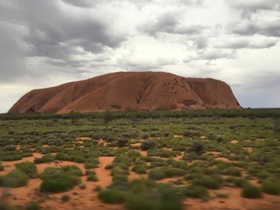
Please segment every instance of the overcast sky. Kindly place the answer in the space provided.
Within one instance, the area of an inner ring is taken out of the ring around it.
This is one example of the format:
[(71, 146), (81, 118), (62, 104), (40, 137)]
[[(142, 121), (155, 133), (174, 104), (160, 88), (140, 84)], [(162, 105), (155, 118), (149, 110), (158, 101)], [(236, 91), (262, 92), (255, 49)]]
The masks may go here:
[(0, 113), (6, 112), (21, 96), (30, 90), (57, 85), (67, 82), (89, 78), (103, 74), (119, 71), (164, 71), (187, 77), (209, 77), (222, 80), (229, 84), (242, 107), (280, 107), (280, 0), (106, 0), (0, 0)]

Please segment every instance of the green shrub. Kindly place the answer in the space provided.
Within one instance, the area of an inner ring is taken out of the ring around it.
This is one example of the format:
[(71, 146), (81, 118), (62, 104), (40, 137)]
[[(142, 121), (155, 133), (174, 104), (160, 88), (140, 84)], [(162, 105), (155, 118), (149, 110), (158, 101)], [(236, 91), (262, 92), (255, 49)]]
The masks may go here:
[(159, 209), (159, 201), (157, 200), (156, 199), (154, 194), (151, 195), (151, 192), (146, 191), (148, 192), (145, 193), (143, 192), (137, 195), (133, 194), (128, 197), (127, 198), (125, 204), (125, 209), (128, 210), (155, 210)]
[(235, 186), (243, 188), (242, 187), (246, 184), (248, 184), (248, 180), (247, 180), (243, 178), (233, 178), (233, 182)]
[(176, 188), (173, 187), (167, 184), (159, 184), (155, 190), (152, 190), (148, 188), (143, 188), (135, 194), (131, 194), (126, 198), (125, 207), (128, 210), (140, 210), (144, 209), (149, 210), (171, 210), (169, 209), (176, 210), (181, 210), (183, 209), (182, 200), (182, 194), (180, 189)]
[(58, 170), (61, 170), (63, 172), (67, 172), (77, 176), (82, 176), (83, 174), (83, 173), (80, 168), (74, 165), (67, 165), (62, 167)]
[(136, 164), (136, 165), (132, 167), (132, 171), (136, 172), (138, 174), (146, 174), (146, 165), (144, 164)]
[(155, 148), (156, 146), (156, 142), (153, 140), (148, 140), (144, 141), (140, 146), (140, 149), (145, 151), (149, 149)]
[(26, 206), (26, 210), (40, 210), (41, 208), (40, 204), (36, 202), (29, 202)]
[(242, 173), (241, 174), (241, 170), (236, 167), (232, 166), (228, 167), (230, 168), (225, 169), (224, 173), (225, 175), (229, 175), (241, 177)]
[(84, 163), (85, 161), (85, 157), (84, 157), (80, 155), (75, 155), (77, 156), (73, 156), (73, 161), (77, 163)]
[(265, 171), (260, 171), (262, 172), (257, 173), (257, 177), (262, 180), (266, 179), (270, 177), (270, 174)]
[(190, 151), (192, 151), (198, 154), (201, 154), (203, 152), (204, 148), (205, 142), (201, 140), (194, 140), (189, 150)]
[(205, 198), (209, 197), (209, 193), (207, 189), (201, 186), (193, 185), (189, 186), (191, 187), (186, 188), (184, 193), (186, 197), (197, 198), (201, 198), (205, 199)]
[(122, 174), (120, 175), (128, 175), (129, 173), (129, 171), (124, 169), (119, 166), (116, 166), (112, 169), (111, 174), (113, 176)]
[(148, 190), (151, 188), (154, 188), (156, 186), (156, 182), (154, 180), (150, 179), (133, 179), (129, 184), (130, 188), (132, 191), (132, 192), (137, 194), (138, 193), (143, 191)]
[(219, 189), (221, 186), (221, 182), (218, 180), (217, 180), (210, 176), (203, 176), (198, 178), (192, 181), (195, 185), (199, 185), (209, 189)]
[(243, 185), (242, 189), (242, 193), (241, 195), (246, 198), (260, 198), (262, 197), (262, 193), (260, 189), (260, 188), (257, 187), (249, 183), (248, 183), (244, 185)]
[(52, 179), (60, 178), (59, 177), (61, 174), (61, 170), (58, 169), (54, 167), (48, 167), (46, 168), (45, 168), (43, 172), (40, 174), (40, 178), (43, 180)]
[(66, 202), (70, 200), (71, 198), (69, 195), (65, 194), (61, 196), (61, 200), (62, 202)]
[(265, 181), (262, 185), (262, 191), (269, 194), (275, 195), (279, 195), (280, 193), (280, 185), (277, 183), (269, 181)]
[(98, 194), (98, 198), (104, 203), (115, 204), (119, 203), (123, 203), (125, 200), (125, 196), (124, 192), (118, 190), (112, 189), (103, 189), (105, 190), (101, 190)]
[(96, 158), (91, 159), (93, 158), (86, 160), (84, 164), (84, 168), (86, 169), (90, 169), (98, 167), (99, 163), (100, 163), (98, 159)]
[(155, 169), (151, 169), (148, 175), (149, 178), (152, 179), (157, 180), (161, 180), (165, 178), (166, 178), (164, 171), (160, 168), (153, 168)]
[(117, 141), (117, 145), (118, 147), (122, 147), (126, 146), (129, 141), (128, 139), (122, 138), (123, 139), (118, 139)]
[(112, 179), (112, 183), (115, 184), (127, 183), (128, 181), (128, 176), (123, 174), (117, 174), (115, 175), (114, 175)]
[(9, 154), (1, 157), (1, 160), (4, 161), (12, 161), (21, 160), (22, 159), (22, 155), (18, 153), (11, 153), (13, 154)]
[(91, 171), (89, 171), (85, 174), (87, 174), (87, 181), (91, 181), (95, 182), (98, 181), (98, 178), (95, 172)]
[(80, 180), (79, 176), (83, 175), (82, 171), (76, 166), (72, 165), (68, 165), (70, 166), (64, 166), (60, 168), (48, 167), (40, 174), (41, 179), (43, 179), (43, 181), (39, 189), (43, 192), (55, 192), (53, 193), (66, 191), (73, 188), (74, 186), (79, 184), (81, 180)]
[(37, 164), (44, 163), (53, 162), (55, 158), (51, 155), (45, 155), (40, 158), (35, 158), (34, 163)]
[(3, 171), (4, 169), (4, 165), (3, 167), (0, 159), (0, 171)]
[(186, 171), (182, 169), (171, 167), (163, 167), (162, 169), (164, 173), (166, 178), (170, 178), (180, 176), (184, 176), (182, 175), (186, 174)]
[(74, 187), (74, 183), (71, 180), (62, 178), (57, 178), (59, 179), (49, 179), (42, 182), (40, 186), (40, 191), (42, 192), (46, 192), (57, 193), (67, 191), (73, 188)]
[(26, 174), (31, 178), (33, 178), (37, 177), (37, 168), (35, 164), (31, 162), (20, 162), (22, 163), (17, 163), (16, 166), (16, 168), (22, 171)]
[(29, 179), (28, 175), (27, 175), (23, 172), (21, 170), (15, 169), (11, 171), (6, 175), (4, 176), (2, 181), (4, 186), (7, 187), (11, 187), (13, 188), (25, 186), (28, 183)]

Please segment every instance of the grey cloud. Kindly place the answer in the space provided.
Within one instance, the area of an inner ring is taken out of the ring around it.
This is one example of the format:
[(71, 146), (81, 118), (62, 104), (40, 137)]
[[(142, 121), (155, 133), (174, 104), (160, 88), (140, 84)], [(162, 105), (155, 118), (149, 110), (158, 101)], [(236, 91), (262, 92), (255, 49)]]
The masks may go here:
[(209, 60), (226, 59), (233, 59), (235, 56), (235, 51), (233, 50), (221, 50), (212, 49), (204, 51), (201, 53), (199, 53), (199, 60)]
[(262, 73), (258, 74), (253, 74), (246, 78), (247, 79), (243, 83), (236, 87), (234, 88), (236, 89), (235, 93), (240, 103), (244, 107), (278, 107), (280, 106), (280, 102), (279, 98), (275, 97), (275, 94), (279, 92), (280, 90), (280, 72), (272, 72), (268, 71), (265, 69), (263, 69)]
[[(63, 2), (67, 4), (75, 7), (79, 7), (85, 9), (90, 9), (100, 7), (101, 5), (103, 6), (107, 4), (108, 4), (108, 0), (62, 0)], [(136, 8), (141, 9), (152, 2), (152, 0), (136, 0), (138, 1), (132, 0), (110, 0), (110, 4), (113, 5), (115, 6), (113, 7), (121, 7), (128, 3), (136, 6)]]
[(17, 27), (14, 26), (0, 21), (0, 47), (1, 45), (0, 54), (0, 71), (1, 73), (0, 82), (9, 82), (15, 75), (17, 76), (24, 75), (25, 66), (25, 62), (22, 56), (23, 56), (26, 50), (26, 46), (24, 46), (21, 42), (20, 38), (20, 34), (22, 34), (22, 30)]
[(63, 0), (63, 2), (66, 2), (64, 3), (69, 4), (77, 7), (88, 8), (95, 7), (96, 5), (97, 3), (98, 5), (98, 1), (94, 0)]
[(233, 33), (243, 35), (250, 35), (259, 34), (267, 36), (280, 37), (280, 19), (274, 21), (252, 22), (250, 21), (245, 21), (238, 23), (233, 23), (229, 25), (229, 28)]
[(279, 1), (277, 0), (254, 0), (250, 1), (238, 0), (226, 0), (226, 1), (230, 7), (243, 10), (245, 12), (256, 12), (259, 10), (279, 10), (280, 6)]
[(210, 48), (205, 50), (200, 50), (196, 52), (196, 55), (189, 56), (182, 61), (185, 63), (189, 63), (195, 61), (207, 61), (208, 64), (212, 64), (212, 63), (208, 61), (212, 61), (222, 59), (232, 59), (236, 57), (236, 50), (226, 49), (214, 49)]
[[(29, 33), (24, 38), (25, 42), (30, 46), (30, 52), (29, 56), (40, 56), (66, 60), (69, 55), (75, 55), (75, 48), (80, 47), (87, 51), (98, 53), (102, 52), (106, 47), (115, 48), (119, 46), (126, 38), (124, 35), (119, 35), (111, 27), (108, 22), (102, 20), (92, 13), (82, 13), (75, 14), (62, 8), (62, 2), (53, 0), (47, 1), (28, 0), (28, 1), (15, 0), (12, 5), (4, 5), (6, 11), (9, 11), (10, 16), (6, 17), (8, 22), (16, 22), (29, 29)], [(82, 3), (87, 1), (76, 1)]]
[(260, 11), (265, 11), (269, 12), (274, 11), (280, 11), (280, 4), (279, 0), (255, 0), (251, 1), (237, 0), (226, 0), (226, 1), (230, 7), (240, 11), (240, 14), (243, 20), (244, 19), (251, 20), (254, 14), (260, 13), (258, 12)]
[(252, 49), (258, 49), (269, 48), (274, 46), (278, 43), (278, 39), (276, 38), (266, 38), (266, 37), (261, 40), (255, 41), (252, 40), (252, 38), (240, 38), (236, 37), (233, 39), (223, 40), (213, 46), (214, 48), (229, 49), (241, 49), (245, 48)]
[(159, 16), (155, 21), (147, 23), (146, 23), (139, 27), (142, 31), (152, 36), (157, 36), (160, 32), (174, 34), (191, 35), (195, 34), (197, 35), (201, 33), (204, 29), (204, 28), (206, 28), (201, 25), (189, 25), (180, 23), (180, 18), (179, 14), (169, 13)]
[(162, 69), (164, 66), (176, 64), (178, 60), (170, 58), (161, 58), (154, 60), (137, 60), (126, 58), (127, 59), (122, 58), (117, 61), (117, 62), (119, 66), (122, 66), (122, 68), (127, 70), (134, 71), (148, 71)]

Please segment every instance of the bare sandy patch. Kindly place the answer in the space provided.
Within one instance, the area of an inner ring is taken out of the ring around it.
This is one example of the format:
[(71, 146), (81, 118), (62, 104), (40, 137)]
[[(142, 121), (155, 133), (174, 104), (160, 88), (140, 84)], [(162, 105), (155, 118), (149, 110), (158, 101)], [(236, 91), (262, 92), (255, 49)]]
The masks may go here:
[(229, 158), (222, 157), (218, 157), (214, 159), (217, 160), (225, 162), (238, 162), (236, 161), (227, 159)]
[(174, 133), (173, 138), (182, 138), (184, 136), (179, 134), (175, 134)]
[(243, 149), (251, 153), (253, 150), (254, 149), (250, 147), (246, 147)]
[(235, 140), (231, 140), (230, 143), (232, 144), (236, 144), (240, 141), (233, 139)]

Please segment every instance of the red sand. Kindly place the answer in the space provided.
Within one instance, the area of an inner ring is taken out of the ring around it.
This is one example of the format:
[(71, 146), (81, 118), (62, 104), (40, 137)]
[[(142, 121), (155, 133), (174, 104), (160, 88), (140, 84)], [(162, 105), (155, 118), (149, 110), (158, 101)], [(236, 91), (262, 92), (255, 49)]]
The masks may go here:
[[(82, 179), (82, 183), (86, 185), (86, 189), (81, 189), (77, 186), (73, 189), (67, 192), (54, 194), (44, 194), (39, 192), (39, 188), (41, 181), (39, 178), (31, 179), (26, 187), (14, 188), (0, 188), (0, 195), (6, 193), (10, 195), (4, 200), (10, 205), (24, 205), (31, 201), (36, 201), (41, 203), (41, 206), (47, 209), (58, 210), (63, 210), (80, 209), (87, 210), (91, 209), (102, 210), (122, 210), (124, 209), (122, 205), (114, 205), (104, 204), (97, 198), (97, 194), (94, 190), (96, 186), (107, 187), (111, 182), (112, 178), (110, 175), (110, 170), (106, 170), (105, 166), (112, 163), (114, 157), (100, 157), (99, 159), (100, 163), (99, 168), (94, 169), (99, 179), (99, 182), (90, 182), (86, 181), (86, 176), (81, 177)], [(184, 203), (186, 207), (185, 209), (198, 210), (202, 209), (207, 210), (253, 210), (263, 209), (276, 210), (280, 210), (280, 197), (271, 195), (264, 194), (263, 198), (259, 199), (248, 199), (241, 197), (241, 188), (233, 188), (225, 187), (219, 190), (211, 190), (211, 200), (205, 201), (198, 199), (186, 199)], [(77, 165), (84, 173), (85, 171), (83, 164), (81, 164), (65, 161), (58, 164), (53, 163), (37, 164), (37, 170), (39, 174), (47, 167), (51, 166), (56, 167), (60, 167), (64, 165)], [(43, 155), (34, 152), (34, 157), (29, 157), (19, 161), (2, 161), (2, 165), (5, 165), (5, 170), (0, 175), (4, 175), (14, 168), (14, 164), (23, 161), (33, 161), (35, 157), (39, 157)], [(129, 180), (140, 178), (146, 178), (147, 174), (139, 175), (130, 171)], [(72, 198), (66, 202), (61, 202), (61, 196), (67, 194)], [(166, 183), (177, 179), (175, 178), (161, 180), (160, 183)], [(218, 195), (224, 195), (228, 195), (228, 198), (222, 198)]]

